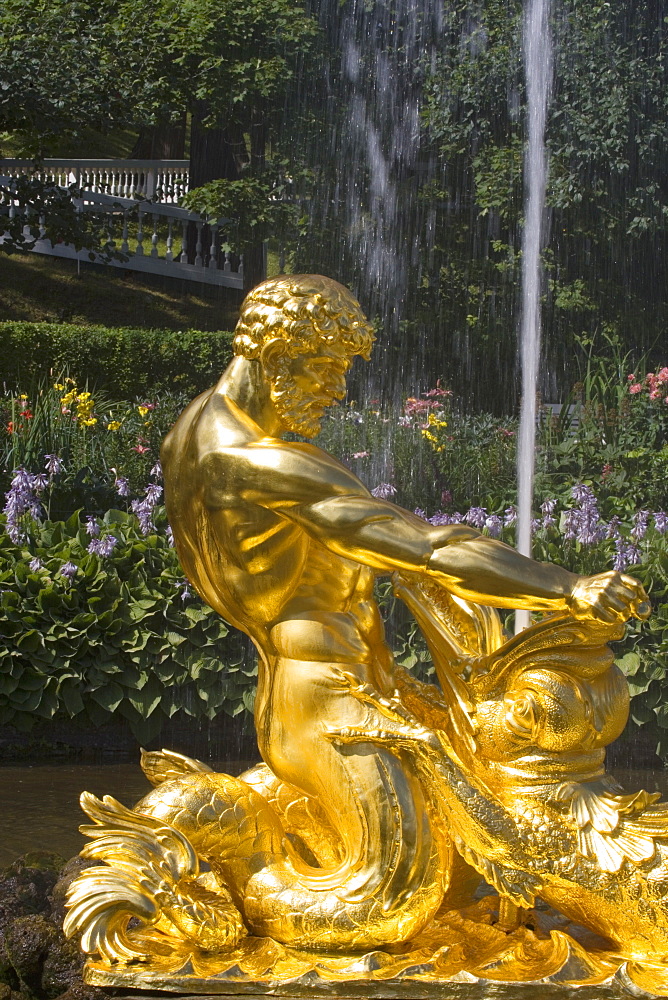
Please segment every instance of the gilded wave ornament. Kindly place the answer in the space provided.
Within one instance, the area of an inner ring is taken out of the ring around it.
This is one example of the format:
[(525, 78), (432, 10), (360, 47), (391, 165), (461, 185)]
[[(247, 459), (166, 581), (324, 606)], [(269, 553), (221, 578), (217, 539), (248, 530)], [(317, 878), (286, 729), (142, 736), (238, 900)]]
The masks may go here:
[[(90, 840), (81, 855), (102, 864), (86, 869), (71, 885), (65, 927), (87, 953), (87, 983), (197, 993), (259, 992), (283, 984), (338, 992), (358, 980), (390, 997), (407, 985), (485, 980), (583, 985), (616, 981), (638, 994), (668, 991), (668, 805), (646, 791), (627, 793), (605, 772), (605, 748), (620, 735), (627, 721), (630, 694), (607, 644), (623, 635), (626, 620), (650, 612), (646, 594), (636, 579), (615, 572), (580, 578), (557, 566), (536, 563), (465, 525), (437, 527), (373, 495), (346, 467), (310, 443), (283, 440), (285, 432), (316, 437), (325, 408), (344, 396), (346, 372), (356, 354), (368, 358), (374, 336), (356, 300), (338, 283), (315, 274), (268, 279), (246, 297), (236, 331), (234, 360), (215, 387), (192, 402), (165, 440), (162, 456), (168, 514), (184, 571), (203, 599), (254, 641), (260, 665), (254, 719), (262, 762), (236, 779), (172, 751), (143, 753), (142, 766), (154, 789), (130, 810), (110, 797), (81, 796)], [(439, 684), (421, 684), (394, 663), (373, 596), (374, 579), (388, 574), (428, 640)], [(542, 613), (528, 630), (509, 640), (503, 634), (498, 608), (523, 608)]]

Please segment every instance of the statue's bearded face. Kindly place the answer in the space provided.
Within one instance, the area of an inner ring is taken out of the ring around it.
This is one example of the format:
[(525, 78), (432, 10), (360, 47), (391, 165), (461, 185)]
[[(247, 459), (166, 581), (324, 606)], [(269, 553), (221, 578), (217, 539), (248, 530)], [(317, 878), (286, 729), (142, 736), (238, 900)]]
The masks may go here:
[(346, 391), (345, 376), (350, 364), (350, 359), (339, 345), (323, 344), (319, 353), (306, 353), (293, 357), (284, 355), (278, 360), (270, 377), (272, 402), (286, 429), (310, 438), (318, 434), (321, 427), (321, 419), (326, 408), (344, 397)]

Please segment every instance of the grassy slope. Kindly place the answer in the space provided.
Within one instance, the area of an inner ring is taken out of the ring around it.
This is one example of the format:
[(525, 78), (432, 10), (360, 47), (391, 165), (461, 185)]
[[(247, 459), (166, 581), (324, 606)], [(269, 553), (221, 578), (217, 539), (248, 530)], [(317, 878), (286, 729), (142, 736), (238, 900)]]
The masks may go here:
[(76, 262), (51, 258), (37, 254), (17, 254), (9, 256), (0, 254), (0, 320), (51, 321), (101, 325), (175, 329), (228, 330), (235, 327), (241, 295), (235, 290), (215, 288), (102, 266), (82, 264), (79, 276)]

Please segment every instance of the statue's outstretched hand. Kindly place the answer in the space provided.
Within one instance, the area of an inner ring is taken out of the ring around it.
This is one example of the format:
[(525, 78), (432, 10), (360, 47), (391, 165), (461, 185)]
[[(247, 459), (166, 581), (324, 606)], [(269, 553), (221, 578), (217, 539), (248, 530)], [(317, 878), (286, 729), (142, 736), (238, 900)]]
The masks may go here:
[(631, 617), (648, 618), (651, 608), (648, 596), (639, 581), (615, 570), (587, 577), (583, 576), (578, 578), (567, 600), (568, 609), (575, 618), (587, 620), (593, 619), (608, 623), (625, 622)]

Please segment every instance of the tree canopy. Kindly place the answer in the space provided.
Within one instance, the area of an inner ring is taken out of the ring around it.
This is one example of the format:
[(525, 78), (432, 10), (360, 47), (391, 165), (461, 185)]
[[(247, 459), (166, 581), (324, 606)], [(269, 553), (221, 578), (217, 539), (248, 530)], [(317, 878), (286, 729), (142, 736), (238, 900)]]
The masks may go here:
[(101, 131), (127, 126), (136, 128), (178, 120), (184, 113), (198, 110), (203, 127), (234, 125), (243, 129), (264, 120), (282, 106), (284, 92), (298, 62), (316, 41), (318, 24), (293, 0), (101, 0), (5, 0), (0, 10), (0, 127), (20, 135), (25, 154), (46, 153), (50, 139), (76, 136), (92, 126)]

